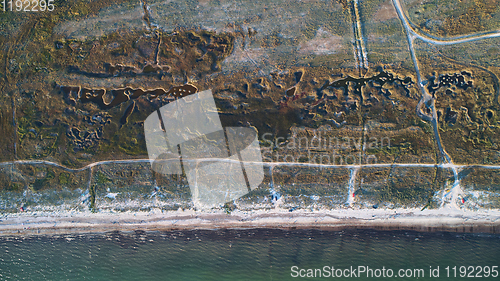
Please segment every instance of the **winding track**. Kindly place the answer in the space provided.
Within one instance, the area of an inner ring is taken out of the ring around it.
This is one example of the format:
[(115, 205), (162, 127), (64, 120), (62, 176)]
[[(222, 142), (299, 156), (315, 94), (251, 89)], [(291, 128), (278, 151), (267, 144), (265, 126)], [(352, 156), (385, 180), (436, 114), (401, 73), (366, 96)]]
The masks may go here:
[(413, 27), (416, 25), (409, 21), (404, 12), (402, 8), (400, 0), (392, 0), (393, 3), (396, 9), (396, 11), (406, 31), (413, 36), (426, 42), (437, 45), (450, 45), (471, 42), (486, 39), (500, 37), (500, 30), (490, 31), (466, 35), (447, 38), (445, 37), (438, 37), (420, 33)]
[[(371, 168), (398, 167), (403, 167), (416, 168), (420, 167), (427, 168), (433, 168), (456, 169), (460, 170), (468, 168), (500, 169), (500, 165), (480, 165), (476, 164), (466, 165), (458, 165), (447, 163), (438, 164), (426, 163), (389, 163), (349, 165), (326, 164), (310, 163), (282, 162), (260, 162), (242, 161), (243, 163), (254, 164), (261, 164), (266, 167), (292, 166), (299, 167), (322, 168), (343, 168), (348, 169)], [(70, 168), (54, 162), (42, 160), (23, 160), (0, 162), (0, 166), (27, 165), (39, 165), (41, 164), (56, 167), (69, 172), (79, 172), (92, 169), (96, 166), (114, 164), (125, 164), (150, 163), (154, 160), (146, 159), (129, 159), (127, 160), (109, 160), (94, 162), (80, 168)], [(183, 162), (217, 162), (240, 163), (240, 161), (227, 158), (194, 158), (190, 159), (182, 158)]]
[[(415, 29), (415, 25), (409, 21), (403, 10), (400, 0), (392, 0), (393, 4), (406, 32), (409, 48), (416, 72), (419, 87), (422, 93), (422, 98), (417, 107), (417, 115), (433, 123), (434, 133), (439, 150), (443, 159), (443, 166), (449, 166), (453, 171), (455, 180), (452, 187), (449, 192), (443, 192), (441, 206), (443, 206), (447, 198), (451, 197), (451, 206), (456, 207), (456, 202), (459, 195), (463, 193), (460, 186), (460, 179), (458, 174), (459, 166), (453, 165), (451, 157), (446, 152), (443, 147), (441, 142), (437, 120), (437, 112), (435, 106), (435, 100), (426, 90), (422, 82), (421, 75), (413, 44), (415, 39), (419, 39), (425, 42), (436, 45), (450, 45), (470, 42), (492, 38), (500, 37), (500, 31), (492, 31), (449, 38), (443, 38), (421, 34)], [(432, 118), (420, 111), (424, 105), (432, 110)]]

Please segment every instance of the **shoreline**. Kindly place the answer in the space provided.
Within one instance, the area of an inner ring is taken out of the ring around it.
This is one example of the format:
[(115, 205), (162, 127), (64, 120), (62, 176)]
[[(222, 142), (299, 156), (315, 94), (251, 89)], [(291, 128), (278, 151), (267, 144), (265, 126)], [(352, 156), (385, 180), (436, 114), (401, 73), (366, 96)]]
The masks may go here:
[(467, 211), (448, 208), (434, 210), (402, 209), (346, 209), (313, 211), (299, 210), (293, 212), (283, 209), (262, 210), (249, 212), (241, 211), (234, 211), (229, 215), (220, 210), (212, 211), (196, 211), (190, 210), (169, 211), (153, 210), (149, 212), (124, 212), (120, 213), (110, 212), (91, 213), (87, 212), (41, 212), (4, 214), (0, 219), (0, 236), (24, 236), (102, 233), (116, 231), (124, 232), (137, 231), (176, 231), (202, 229), (206, 230), (227, 229), (315, 229), (336, 231), (346, 229), (369, 229), (389, 231), (394, 230), (407, 230), (423, 232), (491, 233), (500, 233), (500, 210)]

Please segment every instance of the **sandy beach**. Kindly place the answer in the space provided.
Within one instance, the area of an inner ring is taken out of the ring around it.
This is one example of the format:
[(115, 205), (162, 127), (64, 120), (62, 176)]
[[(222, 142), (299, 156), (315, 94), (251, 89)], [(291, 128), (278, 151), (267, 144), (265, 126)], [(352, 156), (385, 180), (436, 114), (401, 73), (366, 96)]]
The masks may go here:
[(448, 208), (434, 210), (404, 209), (348, 209), (311, 211), (307, 210), (298, 210), (291, 212), (288, 209), (276, 209), (246, 212), (236, 210), (229, 215), (220, 210), (212, 211), (199, 211), (187, 210), (169, 211), (153, 210), (149, 212), (101, 212), (97, 213), (83, 212), (30, 212), (10, 214), (4, 214), (0, 219), (0, 235), (4, 236), (21, 235), (42, 235), (96, 233), (115, 231), (159, 231), (205, 229), (271, 228), (290, 229), (313, 229), (338, 230), (350, 228), (363, 229), (392, 230), (408, 230), (432, 232), (439, 231), (474, 233), (500, 233), (500, 210), (467, 211)]

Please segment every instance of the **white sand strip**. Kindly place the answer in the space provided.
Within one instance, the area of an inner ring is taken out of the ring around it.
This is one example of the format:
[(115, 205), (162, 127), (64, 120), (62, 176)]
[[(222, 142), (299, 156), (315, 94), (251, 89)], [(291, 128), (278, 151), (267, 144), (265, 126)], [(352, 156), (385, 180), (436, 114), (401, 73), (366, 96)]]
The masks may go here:
[(15, 235), (29, 235), (91, 233), (114, 231), (132, 231), (136, 230), (157, 231), (200, 229), (268, 228), (309, 228), (338, 230), (348, 228), (367, 228), (385, 230), (447, 231), (456, 232), (477, 232), (500, 233), (500, 210), (467, 211), (445, 208), (436, 210), (400, 209), (346, 209), (335, 210), (321, 210), (317, 211), (299, 210), (292, 212), (282, 209), (277, 209), (247, 212), (235, 211), (230, 215), (225, 214), (222, 210), (207, 212), (189, 210), (185, 211), (168, 211), (154, 210), (150, 212), (126, 212), (122, 213), (104, 212), (97, 213), (83, 212), (39, 213), (27, 213), (5, 214), (0, 219), (0, 235), (6, 236)]

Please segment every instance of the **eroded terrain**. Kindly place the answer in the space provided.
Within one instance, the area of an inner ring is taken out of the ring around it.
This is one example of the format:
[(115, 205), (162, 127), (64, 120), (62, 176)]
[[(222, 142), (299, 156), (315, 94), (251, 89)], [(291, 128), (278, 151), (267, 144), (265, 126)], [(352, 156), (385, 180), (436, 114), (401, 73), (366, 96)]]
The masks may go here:
[[(147, 116), (167, 103), (199, 91), (212, 90), (223, 126), (252, 126), (258, 130), (266, 174), (260, 188), (225, 206), (226, 210), (272, 208), (278, 203), (288, 208), (398, 207), (439, 208), (446, 203), (461, 208), (498, 208), (498, 152), (499, 66), (496, 38), (448, 46), (436, 46), (418, 39), (410, 47), (393, 1), (332, 1), (303, 1), (297, 6), (277, 1), (252, 3), (252, 9), (242, 9), (249, 3), (217, 1), (157, 2), (120, 1), (113, 3), (98, 1), (93, 6), (71, 1), (57, 4), (54, 13), (2, 13), (1, 18), (2, 33), (7, 34), (0, 42), (2, 49), (0, 64), (2, 152), (0, 207), (4, 212), (16, 212), (21, 209), (136, 210), (191, 208), (190, 194), (186, 176), (163, 176), (151, 170), (146, 149), (143, 123)], [(436, 2), (443, 10), (433, 11), (436, 16), (420, 12), (417, 4), (405, 1), (408, 17), (424, 32), (438, 37), (490, 31), (491, 20), (481, 17), (481, 23), (456, 17), (456, 21), (466, 22), (461, 30), (449, 28), (446, 21), (434, 30), (417, 21), (424, 17), (438, 19), (447, 13), (453, 4)], [(455, 4), (495, 16), (496, 9), (473, 2)], [(414, 47), (417, 66), (408, 52)]]

